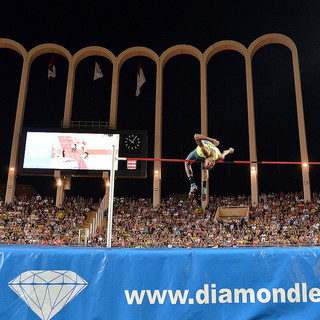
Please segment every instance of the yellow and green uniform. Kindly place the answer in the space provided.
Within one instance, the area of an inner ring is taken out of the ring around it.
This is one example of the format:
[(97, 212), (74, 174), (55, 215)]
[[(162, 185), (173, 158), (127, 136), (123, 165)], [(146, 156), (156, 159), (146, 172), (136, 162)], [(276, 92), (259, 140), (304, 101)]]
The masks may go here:
[[(203, 145), (208, 148), (209, 152), (209, 157), (211, 154), (213, 149), (215, 152), (215, 159), (213, 160), (218, 160), (219, 156), (221, 153), (219, 149), (212, 143), (206, 140), (202, 140)], [(202, 158), (206, 158), (205, 157), (203, 154), (200, 146), (199, 145), (196, 149), (198, 156)]]
[[(202, 140), (203, 145), (208, 148), (209, 156), (210, 156), (213, 151), (215, 152), (215, 156), (214, 161), (218, 160), (219, 156), (221, 153), (219, 149), (212, 143), (211, 142), (206, 140)], [(203, 154), (199, 145), (195, 150), (194, 150), (188, 155), (187, 160), (197, 160), (204, 161), (206, 157)]]

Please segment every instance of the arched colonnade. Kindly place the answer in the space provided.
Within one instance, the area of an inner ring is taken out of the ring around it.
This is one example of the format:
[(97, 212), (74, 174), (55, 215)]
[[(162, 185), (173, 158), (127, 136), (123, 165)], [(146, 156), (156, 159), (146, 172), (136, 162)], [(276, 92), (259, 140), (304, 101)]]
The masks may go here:
[[(8, 203), (12, 202), (15, 193), (16, 173), (18, 162), (19, 141), (22, 129), (29, 78), (30, 69), (33, 61), (42, 54), (53, 53), (61, 55), (68, 60), (69, 65), (65, 100), (63, 124), (65, 128), (70, 127), (76, 69), (78, 64), (84, 59), (90, 56), (101, 56), (109, 60), (113, 66), (110, 111), (110, 128), (116, 129), (117, 125), (118, 98), (119, 88), (119, 77), (122, 64), (127, 60), (136, 56), (146, 56), (156, 63), (156, 80), (154, 150), (154, 158), (161, 159), (162, 155), (162, 128), (163, 72), (166, 62), (176, 55), (185, 54), (194, 56), (200, 62), (200, 94), (201, 134), (208, 135), (207, 74), (207, 66), (210, 59), (218, 52), (228, 50), (236, 51), (243, 55), (245, 62), (248, 119), (249, 147), (250, 161), (257, 161), (253, 87), (252, 72), (252, 59), (255, 53), (263, 46), (276, 43), (288, 47), (292, 55), (294, 79), (301, 158), (301, 162), (308, 162), (308, 157), (302, 97), (299, 65), (297, 49), (293, 41), (285, 35), (279, 34), (268, 34), (258, 38), (247, 48), (238, 42), (229, 40), (220, 41), (212, 45), (203, 53), (193, 46), (187, 45), (177, 45), (169, 48), (159, 56), (153, 51), (145, 47), (133, 47), (126, 50), (117, 56), (105, 48), (97, 46), (83, 48), (73, 55), (65, 48), (56, 44), (47, 43), (35, 47), (27, 52), (23, 46), (10, 39), (0, 39), (0, 48), (7, 48), (18, 52), (23, 58), (21, 77), (12, 144), (5, 200)], [(159, 204), (161, 200), (161, 162), (156, 161), (153, 168), (159, 171), (159, 175), (154, 175), (153, 188), (153, 206)], [(251, 194), (253, 203), (258, 203), (258, 167), (256, 163), (251, 163)], [(308, 167), (302, 167), (303, 190), (305, 200), (310, 200), (311, 196)], [(58, 204), (63, 200), (63, 184), (57, 187)]]

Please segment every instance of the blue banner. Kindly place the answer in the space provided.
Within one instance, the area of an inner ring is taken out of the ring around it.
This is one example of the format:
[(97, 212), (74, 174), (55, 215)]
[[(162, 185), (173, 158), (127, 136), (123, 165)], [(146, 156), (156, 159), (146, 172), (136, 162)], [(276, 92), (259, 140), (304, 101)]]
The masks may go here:
[(0, 319), (16, 319), (23, 320), (76, 319), (80, 320), (155, 319), (181, 320), (192, 319), (300, 319), (319, 319), (318, 311), (320, 299), (320, 248), (249, 248), (203, 249), (124, 249), (53, 247), (0, 245)]

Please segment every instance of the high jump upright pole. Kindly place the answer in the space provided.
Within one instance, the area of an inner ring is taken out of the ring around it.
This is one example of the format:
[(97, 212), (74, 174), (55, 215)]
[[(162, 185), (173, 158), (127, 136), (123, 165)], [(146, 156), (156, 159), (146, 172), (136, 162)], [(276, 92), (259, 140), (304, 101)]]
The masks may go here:
[(115, 167), (115, 145), (113, 145), (112, 148), (112, 159), (110, 177), (110, 184), (109, 195), (108, 214), (107, 233), (107, 248), (111, 248), (112, 227), (113, 215), (113, 205), (114, 191), (114, 187)]

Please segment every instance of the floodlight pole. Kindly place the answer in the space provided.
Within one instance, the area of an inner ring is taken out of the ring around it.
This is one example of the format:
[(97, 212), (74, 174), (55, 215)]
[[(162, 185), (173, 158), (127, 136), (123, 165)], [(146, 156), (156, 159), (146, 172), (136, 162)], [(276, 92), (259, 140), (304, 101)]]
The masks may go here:
[(109, 197), (108, 214), (107, 233), (107, 248), (111, 248), (112, 227), (113, 215), (113, 208), (114, 188), (115, 168), (115, 145), (113, 145), (112, 148), (112, 160), (110, 176), (110, 182)]

